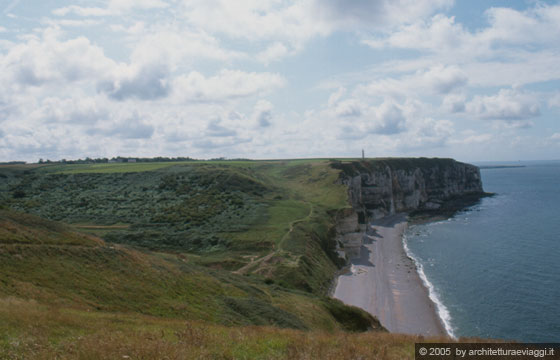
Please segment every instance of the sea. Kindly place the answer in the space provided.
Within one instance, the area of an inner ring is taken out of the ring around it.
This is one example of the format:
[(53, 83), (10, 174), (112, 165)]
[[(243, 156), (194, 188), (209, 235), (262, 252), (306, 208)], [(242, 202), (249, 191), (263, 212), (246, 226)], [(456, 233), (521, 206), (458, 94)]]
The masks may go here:
[[(484, 190), (496, 194), (446, 220), (409, 226), (403, 240), (407, 253), (415, 261), (421, 277), (428, 289), (449, 334), (455, 337), (475, 337), (532, 342), (560, 342), (560, 161), (536, 161), (532, 162), (500, 163), (506, 165), (518, 165), (524, 167), (480, 169)], [(486, 166), (497, 164), (483, 163), (475, 165)]]

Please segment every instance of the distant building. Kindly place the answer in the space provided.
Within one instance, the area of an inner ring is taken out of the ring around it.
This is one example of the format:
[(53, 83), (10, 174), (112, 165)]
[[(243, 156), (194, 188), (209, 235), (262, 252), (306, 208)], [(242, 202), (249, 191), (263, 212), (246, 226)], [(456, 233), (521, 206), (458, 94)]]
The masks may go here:
[(128, 162), (131, 163), (136, 163), (137, 161), (137, 159), (128, 159)]

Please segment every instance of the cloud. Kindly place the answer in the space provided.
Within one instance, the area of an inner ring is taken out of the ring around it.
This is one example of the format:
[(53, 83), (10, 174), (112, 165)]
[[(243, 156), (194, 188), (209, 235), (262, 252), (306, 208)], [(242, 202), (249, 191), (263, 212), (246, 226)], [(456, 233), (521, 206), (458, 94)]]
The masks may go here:
[(221, 120), (220, 118), (210, 121), (206, 128), (205, 135), (209, 137), (233, 137), (237, 135), (237, 132), (222, 125)]
[(548, 106), (552, 108), (553, 107), (560, 107), (560, 93), (556, 93), (550, 98), (548, 102)]
[(406, 118), (401, 107), (394, 103), (390, 102), (384, 102), (375, 112), (376, 115), (373, 126), (370, 130), (371, 133), (383, 134), (386, 135), (397, 134), (405, 130)]
[(511, 121), (524, 120), (535, 117), (540, 116), (540, 110), (538, 101), (534, 95), (522, 92), (512, 89), (501, 89), (496, 95), (486, 96), (476, 95), (470, 102), (466, 104), (466, 109), (467, 113), (471, 114), (481, 119), (498, 120)]
[(354, 30), (359, 29), (382, 29), (410, 22), (422, 17), (429, 15), (435, 11), (441, 9), (446, 8), (453, 4), (453, 0), (372, 0), (358, 0), (354, 1), (336, 0), (314, 0), (314, 10), (326, 20), (337, 25), (337, 27)]
[(467, 130), (462, 132), (459, 136), (455, 138), (450, 140), (450, 144), (468, 145), (481, 144), (486, 144), (492, 141), (492, 139), (495, 137), (491, 134), (486, 133), (482, 134), (477, 133), (471, 130)]
[[(193, 145), (197, 148), (203, 149), (207, 151), (211, 151), (216, 149), (227, 148), (233, 148), (238, 146), (242, 144), (251, 142), (253, 140), (250, 138), (245, 138), (239, 137), (237, 138), (229, 138), (207, 139), (203, 139), (193, 142)], [(240, 151), (237, 148), (236, 151)], [(208, 152), (205, 153), (208, 154)]]
[(198, 72), (194, 71), (186, 75), (179, 76), (174, 83), (176, 96), (186, 102), (220, 102), (242, 98), (265, 93), (275, 88), (284, 86), (285, 80), (281, 75), (273, 73), (267, 73), (245, 72), (238, 70), (221, 70), (217, 75), (210, 77), (206, 77)]
[(396, 148), (405, 151), (415, 151), (422, 150), (445, 147), (454, 132), (453, 122), (446, 120), (438, 120), (431, 118), (422, 118), (414, 121), (410, 123), (410, 128), (406, 134), (398, 138)]
[(92, 125), (101, 120), (109, 118), (109, 113), (106, 107), (102, 105), (100, 99), (82, 96), (76, 93), (76, 96), (67, 98), (49, 97), (42, 100), (41, 105), (28, 113), (27, 117), (32, 121), (38, 123), (58, 123), (68, 125)]
[(555, 134), (551, 135), (550, 139), (556, 141), (560, 141), (560, 133), (553, 133)]
[(254, 121), (257, 125), (258, 128), (264, 128), (272, 126), (272, 121), (273, 115), (272, 117), (273, 104), (266, 100), (259, 100), (256, 104), (253, 111), (253, 117)]
[(460, 69), (456, 66), (447, 66), (439, 65), (431, 68), (421, 75), (425, 83), (437, 93), (442, 94), (447, 94), (458, 88), (465, 86), (468, 80), (467, 75)]
[(534, 44), (547, 44), (558, 47), (556, 39), (560, 36), (560, 5), (539, 5), (524, 11), (519, 11), (508, 8), (491, 8), (486, 11), (489, 26), (479, 31), (471, 32), (455, 21), (455, 17), (438, 14), (426, 21), (421, 19), (403, 27), (385, 37), (373, 37), (363, 41), (367, 44), (376, 48), (388, 46), (402, 48), (426, 50), (447, 56), (450, 54), (456, 57), (468, 56), (470, 58), (486, 55), (512, 45)]
[(457, 66), (453, 65), (447, 66), (440, 64), (424, 68), (419, 68), (414, 74), (400, 75), (395, 75), (391, 77), (380, 78), (358, 86), (355, 92), (366, 94), (369, 96), (378, 96), (383, 97), (387, 96), (400, 97), (406, 97), (424, 95), (445, 95), (464, 88), (468, 82), (468, 78), (464, 71)]
[(73, 14), (86, 17), (95, 16), (114, 16), (124, 14), (136, 9), (143, 10), (168, 8), (169, 4), (167, 2), (160, 0), (109, 0), (106, 7), (84, 7), (76, 5), (72, 5), (56, 9), (52, 11), (52, 14), (58, 16), (65, 16), (69, 14)]
[(384, 30), (432, 14), (435, 10), (448, 8), (454, 0), (357, 0), (353, 1), (333, 0), (306, 0), (298, 1), (250, 0), (233, 2), (226, 0), (183, 0), (181, 13), (186, 22), (209, 33), (224, 35), (229, 38), (250, 40), (255, 43), (260, 42), (267, 46), (257, 54), (257, 60), (267, 64), (283, 56), (294, 54), (301, 50), (306, 42), (316, 37), (327, 36), (339, 30), (356, 32)]
[(408, 59), (387, 63), (382, 66), (385, 71), (410, 71), (434, 62), (457, 66), (466, 74), (470, 85), (481, 86), (502, 86), (511, 85), (513, 79), (517, 85), (560, 79), (560, 69), (552, 64), (558, 63), (558, 54), (560, 50), (560, 44), (557, 40), (560, 36), (560, 5), (546, 5), (539, 2), (534, 6), (522, 11), (506, 8), (491, 8), (485, 12), (488, 22), (486, 27), (471, 31), (456, 21), (455, 17), (437, 14), (429, 19), (420, 19), (410, 24), (406, 24), (393, 31), (373, 33), (362, 41), (374, 48), (412, 49), (421, 52), (413, 59)]
[(115, 136), (124, 139), (147, 139), (151, 138), (155, 130), (154, 126), (149, 123), (150, 118), (147, 116), (141, 116), (138, 112), (134, 111), (133, 113), (127, 116), (100, 122), (94, 127), (91, 128), (86, 132), (90, 135), (94, 136), (101, 135), (107, 137), (113, 137)]
[(39, 37), (32, 36), (27, 41), (10, 47), (6, 55), (0, 55), (0, 66), (3, 70), (0, 79), (5, 84), (10, 84), (17, 87), (38, 86), (45, 84), (53, 84), (63, 87), (75, 82), (90, 79), (96, 79), (105, 76), (116, 64), (104, 55), (103, 49), (94, 45), (86, 37), (80, 37), (64, 41), (59, 40), (59, 33), (53, 29), (48, 29)]
[(21, 0), (13, 0), (8, 4), (9, 5), (5, 7), (3, 11), (3, 14), (7, 14), (17, 6)]
[(275, 42), (270, 45), (264, 50), (256, 54), (256, 59), (261, 62), (267, 65), (272, 62), (278, 61), (291, 53), (291, 51), (283, 43), (279, 42)]
[(111, 15), (110, 11), (106, 8), (92, 7), (83, 7), (75, 5), (59, 8), (52, 11), (52, 14), (58, 16), (65, 16), (69, 14), (74, 14), (80, 16), (88, 17), (93, 16), (106, 16)]
[(363, 109), (362, 111), (363, 106), (358, 100), (354, 99), (346, 99), (348, 100), (341, 101), (336, 104), (334, 111), (337, 117), (360, 117), (363, 113)]
[(225, 49), (223, 47), (218, 39), (205, 33), (200, 31), (184, 29), (178, 26), (170, 25), (150, 31), (139, 32), (134, 39), (134, 47), (130, 57), (132, 63), (144, 64), (159, 63), (165, 63), (173, 70), (185, 64), (191, 64), (196, 60), (208, 59), (227, 62), (245, 58), (245, 54), (241, 52)]
[(153, 100), (166, 97), (170, 90), (169, 69), (163, 64), (152, 64), (139, 67), (131, 67), (133, 68), (130, 74), (119, 79), (119, 77), (113, 81), (104, 81), (99, 83), (98, 88), (101, 91), (108, 94), (113, 99), (121, 101), (131, 98), (135, 98), (143, 100)]
[(466, 96), (461, 94), (460, 95), (456, 94), (450, 94), (444, 98), (442, 105), (445, 111), (452, 113), (463, 113), (466, 109)]

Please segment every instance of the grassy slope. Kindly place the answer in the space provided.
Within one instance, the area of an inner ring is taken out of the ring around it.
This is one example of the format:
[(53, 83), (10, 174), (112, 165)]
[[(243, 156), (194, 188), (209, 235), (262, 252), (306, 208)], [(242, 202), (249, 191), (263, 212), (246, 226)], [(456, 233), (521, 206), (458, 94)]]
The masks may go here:
[[(0, 225), (0, 358), (147, 358), (236, 358), (413, 359), (413, 343), (422, 339), (376, 332), (352, 335), (344, 331), (362, 329), (376, 324), (368, 315), (323, 296), (336, 268), (330, 256), (333, 222), (337, 212), (347, 207), (346, 188), (335, 184), (338, 174), (326, 160), (294, 160), (288, 161), (209, 162), (48, 166), (0, 166)], [(9, 209), (14, 209), (66, 222), (70, 225), (49, 221)]]
[[(131, 312), (164, 317), (202, 320), (228, 325), (268, 324), (277, 326), (304, 329), (318, 328), (331, 330), (364, 326), (341, 321), (355, 310), (317, 296), (264, 283), (257, 278), (238, 275), (229, 272), (210, 269), (196, 264), (183, 255), (139, 251), (125, 246), (108, 244), (95, 237), (74, 232), (71, 228), (27, 215), (4, 210), (0, 211), (0, 296), (33, 299), (43, 303), (78, 309), (119, 312)], [(367, 317), (362, 317), (360, 312), (356, 318), (367, 321)]]
[[(58, 327), (65, 327), (64, 320), (51, 331), (37, 324), (24, 313), (5, 310), (14, 304), (35, 308), (36, 315), (54, 323), (58, 313), (75, 325), (62, 331), (62, 343), (83, 333), (88, 337), (100, 329), (84, 327), (79, 318), (113, 316), (117, 319), (131, 318), (134, 325), (125, 329), (136, 333), (140, 316), (153, 316), (156, 323), (180, 319), (203, 321), (207, 324), (240, 325), (272, 325), (276, 327), (330, 331), (357, 330), (378, 326), (375, 320), (360, 310), (348, 307), (323, 295), (335, 269), (321, 246), (321, 240), (332, 227), (330, 211), (345, 206), (345, 193), (333, 183), (337, 176), (323, 163), (293, 162), (261, 162), (174, 164), (142, 164), (94, 166), (3, 167), (0, 175), (5, 181), (0, 188), (2, 199), (0, 214), (0, 297), (4, 301), (0, 306), (0, 322), (11, 325), (0, 329), (0, 349), (7, 352), (31, 350), (19, 347), (30, 336), (40, 336), (33, 341), (46, 341), (49, 352), (58, 347)], [(135, 212), (140, 202), (153, 214), (182, 211), (180, 218), (163, 220), (153, 232), (162, 231), (165, 238), (190, 229), (197, 234), (181, 243), (158, 243), (158, 237), (130, 241), (131, 233), (146, 234), (153, 218)], [(95, 235), (126, 244), (142, 245), (156, 251), (106, 243)], [(19, 212), (24, 211), (74, 223), (69, 226)], [(192, 217), (188, 211), (190, 202), (202, 196)], [(112, 218), (109, 222), (102, 212), (112, 209)], [(214, 209), (204, 205), (218, 198)], [(118, 196), (116, 211), (111, 199)], [(183, 204), (171, 212), (168, 207)], [(206, 241), (209, 233), (216, 242)], [(199, 221), (202, 212), (208, 219)], [(323, 184), (328, 192), (319, 191)]]
[(423, 341), (448, 342), (447, 338), (426, 339), (419, 337), (373, 332), (354, 334), (343, 332), (304, 331), (269, 327), (226, 327), (203, 322), (168, 319), (139, 315), (90, 312), (62, 309), (14, 298), (5, 298), (0, 300), (0, 358), (67, 359), (239, 359), (324, 359), (328, 360), (361, 359), (388, 359), (399, 360), (414, 359), (414, 343)]
[(187, 252), (190, 260), (209, 266), (259, 275), (282, 285), (322, 294), (328, 286), (335, 268), (329, 256), (333, 226), (332, 218), (337, 210), (346, 207), (346, 192), (343, 186), (334, 184), (338, 174), (323, 160), (258, 161), (69, 165), (54, 165), (26, 170), (0, 169), (7, 180), (0, 190), (0, 196), (9, 207), (50, 219), (72, 223), (79, 229), (99, 236), (111, 242), (143, 246), (155, 250)]

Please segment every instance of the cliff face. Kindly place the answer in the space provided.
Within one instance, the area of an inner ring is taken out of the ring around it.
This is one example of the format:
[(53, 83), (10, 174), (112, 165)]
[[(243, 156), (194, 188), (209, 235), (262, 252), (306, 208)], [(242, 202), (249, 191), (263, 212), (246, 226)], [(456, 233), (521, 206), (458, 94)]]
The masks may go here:
[(420, 210), (437, 210), (448, 201), (468, 195), (484, 195), (479, 168), (475, 166), (450, 159), (400, 159), (374, 160), (338, 165), (343, 170), (340, 181), (348, 185), (349, 197), (352, 206), (360, 215), (361, 222), (368, 218), (378, 218), (398, 212), (408, 212)]
[(347, 256), (351, 257), (361, 244), (361, 237), (356, 230), (351, 232), (349, 223), (353, 223), (354, 229), (370, 220), (378, 219), (388, 215), (400, 212), (421, 212), (450, 214), (459, 209), (471, 204), (476, 200), (484, 195), (479, 168), (473, 165), (463, 163), (450, 159), (400, 158), (345, 162), (334, 162), (332, 166), (341, 170), (340, 182), (348, 186), (349, 199), (354, 211), (338, 221), (345, 226), (338, 226), (338, 241), (343, 244)]

